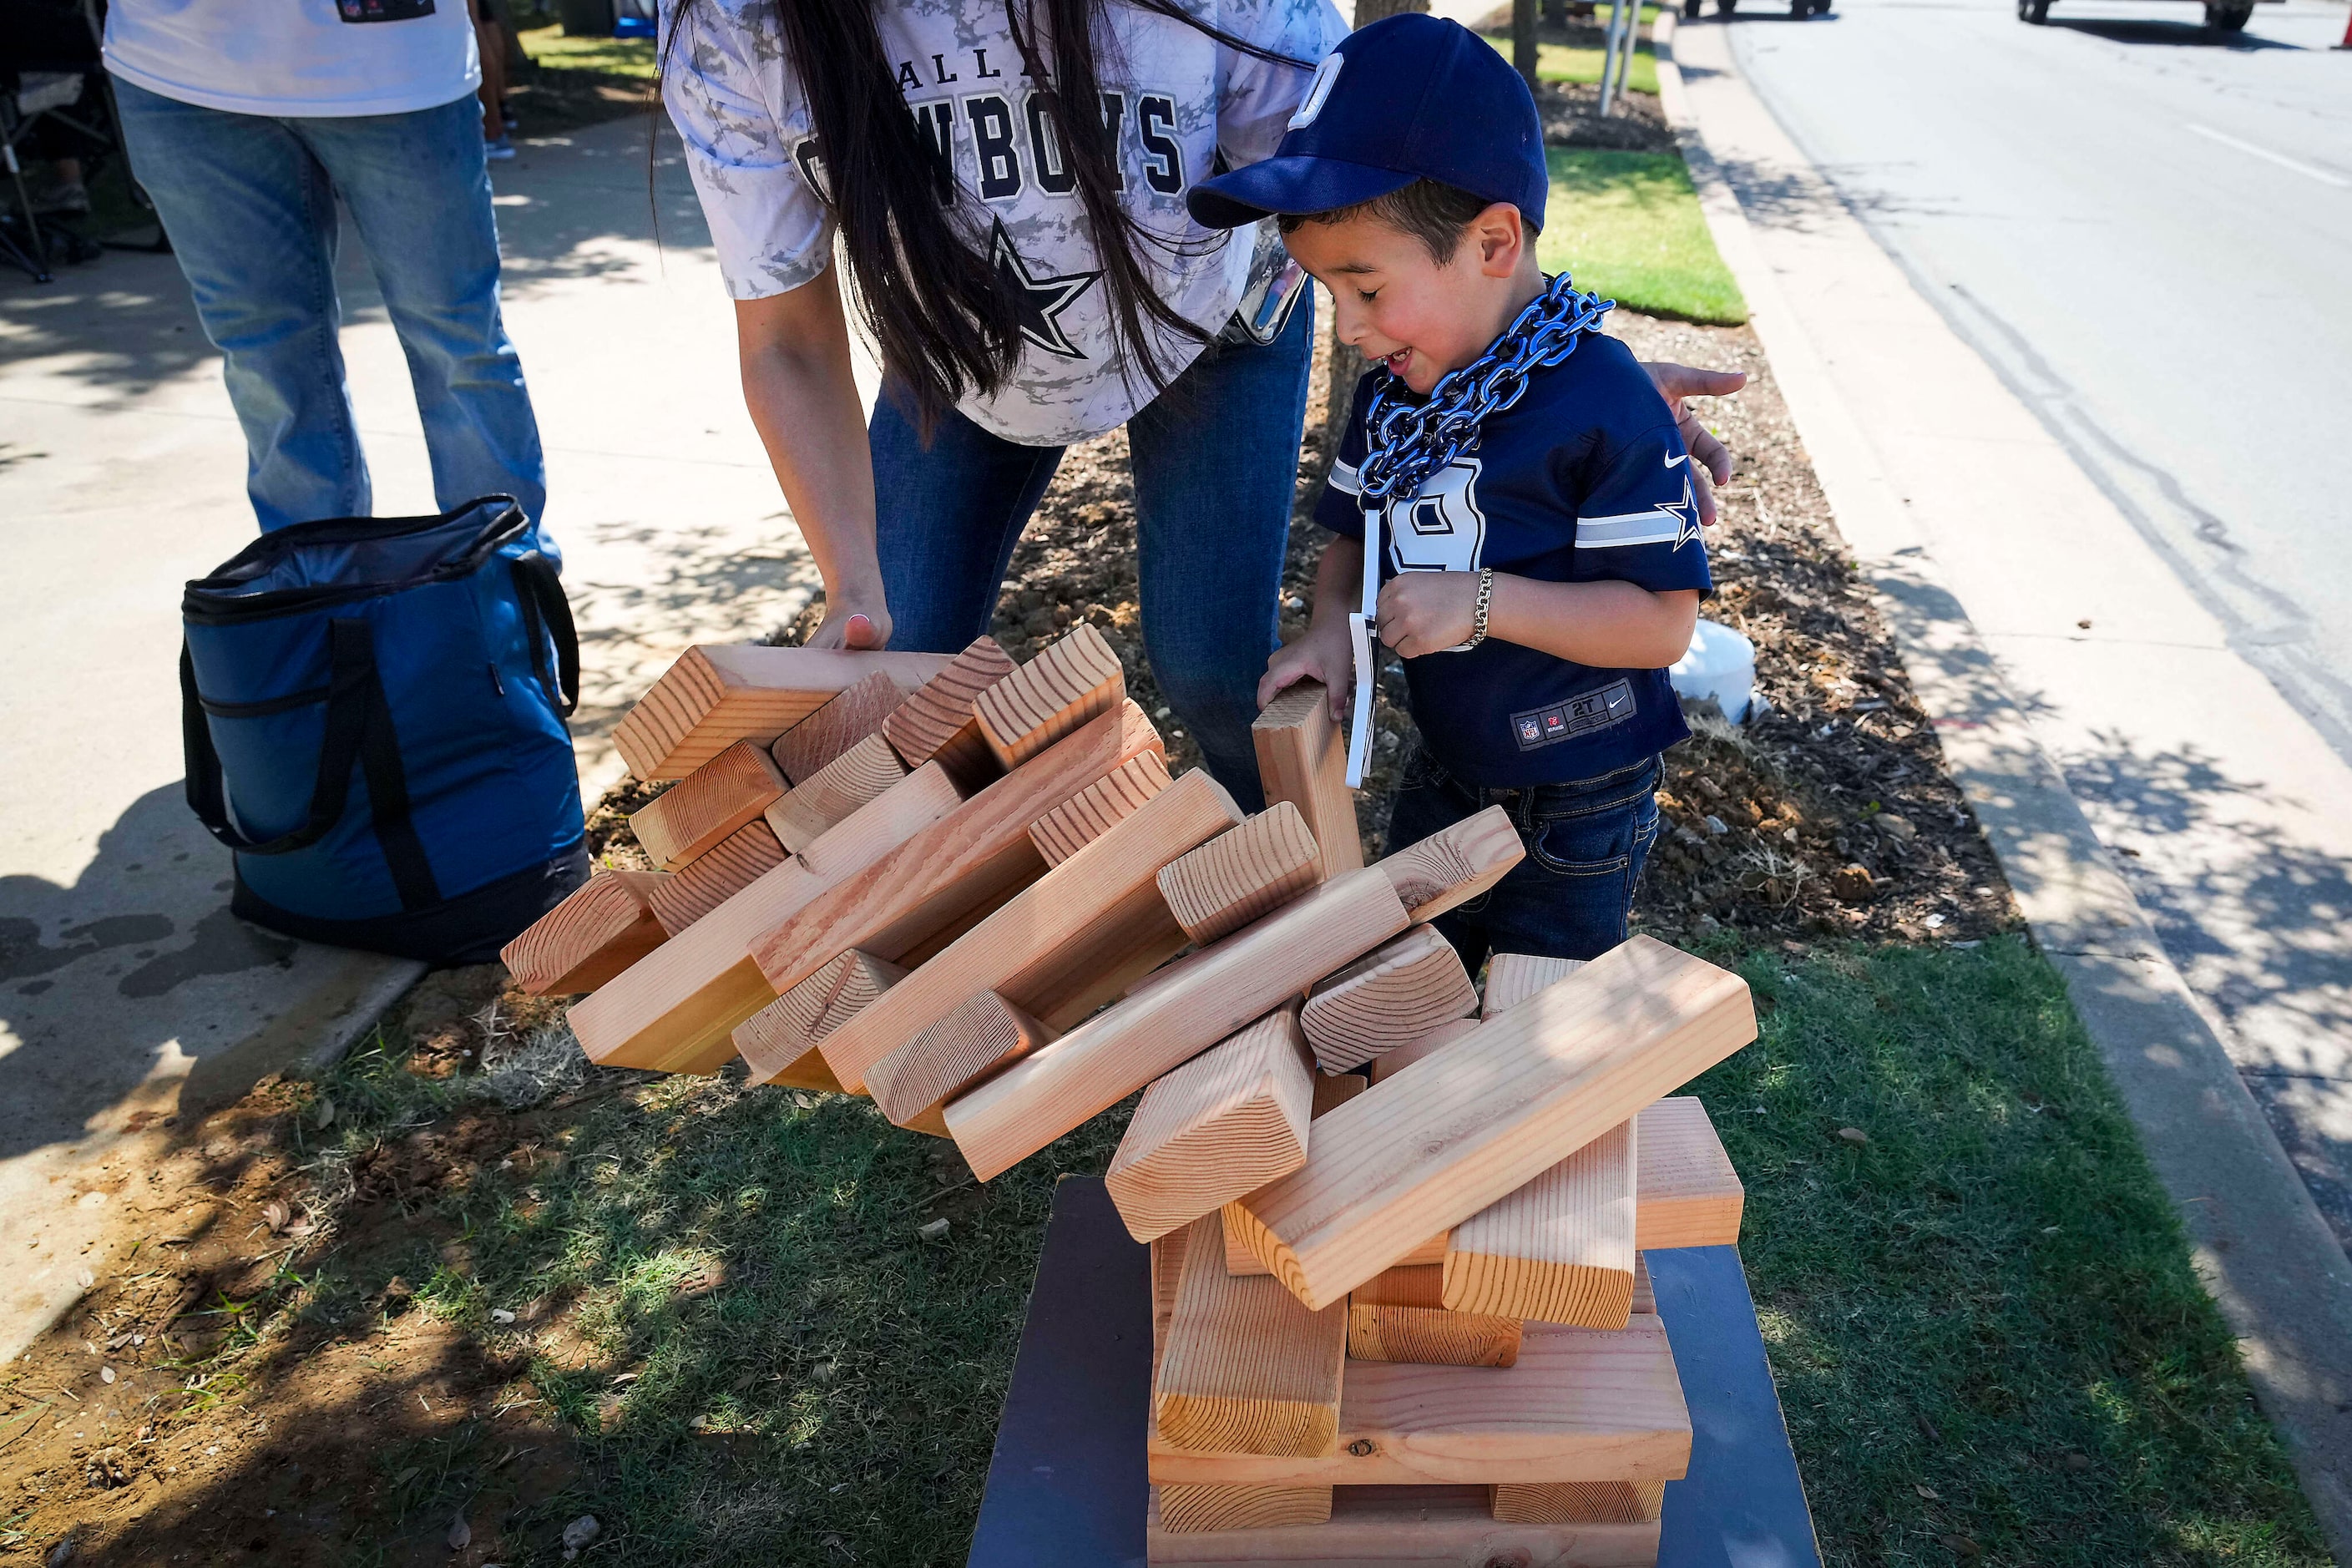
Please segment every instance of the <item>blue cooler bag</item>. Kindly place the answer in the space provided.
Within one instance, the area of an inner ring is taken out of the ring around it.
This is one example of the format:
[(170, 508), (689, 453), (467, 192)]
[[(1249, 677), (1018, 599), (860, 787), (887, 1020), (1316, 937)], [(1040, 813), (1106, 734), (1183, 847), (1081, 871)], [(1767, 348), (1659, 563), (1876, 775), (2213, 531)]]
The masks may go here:
[(586, 879), (583, 811), (566, 717), (577, 703), (579, 652), (567, 602), (533, 528), (513, 499), (493, 495), (436, 518), (324, 520), (270, 531), (184, 593), (182, 672), (187, 801), (215, 837), (235, 851), (234, 913), (299, 938), (447, 963), (483, 962)]

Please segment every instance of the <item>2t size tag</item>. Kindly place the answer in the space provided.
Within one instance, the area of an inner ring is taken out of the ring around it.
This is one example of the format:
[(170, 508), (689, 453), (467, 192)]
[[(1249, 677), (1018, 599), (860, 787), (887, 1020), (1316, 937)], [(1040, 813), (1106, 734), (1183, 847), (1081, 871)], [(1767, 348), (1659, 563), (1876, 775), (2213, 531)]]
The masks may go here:
[(436, 10), (436, 0), (337, 0), (340, 20), (349, 24), (388, 22), (415, 19), (433, 16)]

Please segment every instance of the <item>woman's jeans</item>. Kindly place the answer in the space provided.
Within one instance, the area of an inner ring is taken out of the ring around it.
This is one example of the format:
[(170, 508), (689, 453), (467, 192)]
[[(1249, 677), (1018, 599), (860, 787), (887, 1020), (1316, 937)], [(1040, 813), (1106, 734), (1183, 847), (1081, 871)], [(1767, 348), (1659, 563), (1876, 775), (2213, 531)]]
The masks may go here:
[(205, 334), (224, 354), (226, 384), (248, 444), (248, 493), (262, 529), (373, 511), (372, 488), (346, 385), (335, 279), (338, 195), (350, 212), (406, 358), (430, 457), (436, 500), (445, 510), (488, 493), (513, 494), (534, 522), (543, 511), (546, 476), (540, 438), (517, 353), (500, 321), (499, 254), (477, 96), (404, 114), (344, 117), (267, 117), (219, 111), (163, 97), (116, 78), (114, 88), (132, 168), (152, 198), (192, 290)]
[[(1298, 462), (1313, 339), (1311, 299), (1302, 299), (1282, 335), (1271, 346), (1213, 344), (1155, 401), (1128, 421), (1135, 487), (1142, 635), (1155, 678), (1179, 718), (1197, 739), (1213, 774), (1247, 811), (1264, 805), (1249, 728), (1258, 710), (1255, 690), (1276, 642), (1276, 616)], [(957, 413), (943, 418), (927, 448), (887, 395), (877, 402), (869, 435), (876, 479), (878, 558), (893, 623), (892, 647), (915, 651), (955, 652), (986, 631), (1016, 544), (1055, 472), (1065, 448), (1022, 446), (991, 435)]]
[(1633, 891), (1658, 832), (1657, 790), (1662, 764), (1655, 757), (1592, 779), (1518, 789), (1479, 789), (1455, 778), (1418, 747), (1407, 765), (1394, 805), (1387, 841), (1391, 853), (1494, 805), (1507, 808), (1528, 852), (1492, 889), (1434, 920), (1472, 973), (1496, 951), (1589, 961), (1626, 940)]

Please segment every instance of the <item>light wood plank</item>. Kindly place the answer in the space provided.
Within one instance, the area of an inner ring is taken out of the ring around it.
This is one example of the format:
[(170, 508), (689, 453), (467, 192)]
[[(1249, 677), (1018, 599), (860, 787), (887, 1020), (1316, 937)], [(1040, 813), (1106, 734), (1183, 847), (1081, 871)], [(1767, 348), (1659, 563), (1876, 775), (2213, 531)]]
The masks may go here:
[(1525, 1000), (1580, 968), (1583, 961), (1517, 953), (1496, 952), (1488, 960), (1481, 1005), (1481, 1017), (1492, 1017)]
[[(1528, 1322), (1516, 1365), (1502, 1369), (1359, 1361), (1347, 1363), (1335, 1444), (1326, 1456), (1302, 1457), (1187, 1449), (1151, 1434), (1148, 1450), (1149, 1478), (1157, 1484), (1352, 1485), (1673, 1479), (1684, 1475), (1690, 1457), (1691, 1422), (1663, 1324), (1654, 1314), (1636, 1314), (1624, 1331), (1607, 1332)], [(1233, 1283), (1268, 1284), (1263, 1278)]]
[(960, 807), (961, 795), (943, 770), (928, 766), (916, 772), (644, 958), (570, 1010), (570, 1023), (590, 1058), (603, 1065), (689, 1072), (713, 1072), (735, 1053), (730, 1032), (774, 1000), (779, 992), (763, 979), (749, 951), (754, 939)]
[(1325, 1118), (1311, 1142), (1307, 1165), (1241, 1200), (1253, 1252), (1309, 1307), (1328, 1307), (1431, 1236), (1471, 1216), (1756, 1037), (1748, 987), (1738, 976), (1641, 935), (1438, 1053), (1393, 1076)]
[(1365, 1066), (1370, 1082), (1379, 1083), (1474, 1032), (1479, 1026), (1479, 1019), (1457, 1018), (1441, 1024), (1420, 1037), (1378, 1056)]
[(788, 852), (797, 854), (908, 775), (908, 767), (886, 739), (875, 734), (857, 742), (765, 808), (765, 820)]
[[(1636, 1247), (1643, 1251), (1686, 1247), (1737, 1245), (1743, 1207), (1744, 1190), (1701, 1103), (1694, 1097), (1669, 1097), (1644, 1108), (1637, 1117)], [(1233, 1204), (1226, 1206), (1228, 1270), (1240, 1274), (1264, 1274), (1265, 1267), (1248, 1247), (1243, 1220)], [(1433, 1236), (1392, 1266), (1442, 1266), (1451, 1231)], [(1637, 1270), (1633, 1312), (1642, 1312), (1643, 1285)]]
[(1318, 682), (1303, 681), (1283, 690), (1260, 712), (1253, 725), (1253, 741), (1267, 803), (1288, 802), (1300, 811), (1318, 845), (1325, 880), (1364, 865), (1352, 792), (1346, 785), (1346, 739), (1329, 714), (1328, 690)]
[(1287, 903), (1323, 880), (1322, 864), (1316, 840), (1295, 805), (1282, 801), (1164, 868), (1160, 876), (1160, 889), (1180, 925), (1194, 942), (1204, 946)]
[(1195, 952), (1154, 973), (1121, 1001), (947, 1107), (947, 1123), (970, 1164), (986, 1181), (1262, 1015), (1306, 984), (1404, 927), (1404, 910), (1385, 877), (1369, 869), (1332, 881), (1211, 947)]
[(1351, 1298), (1348, 1309), (1347, 1352), (1350, 1360), (1477, 1367), (1509, 1367), (1516, 1363), (1521, 1344), (1523, 1324), (1518, 1319), (1430, 1308), (1358, 1303)]
[(1219, 1211), (1223, 1204), (1304, 1163), (1314, 1079), (1293, 1002), (1246, 1026), (1147, 1088), (1104, 1179), (1129, 1234), (1144, 1242)]
[(629, 816), (630, 829), (659, 869), (677, 870), (694, 861), (760, 816), (789, 788), (786, 779), (766, 751), (751, 741), (734, 743)]
[(1503, 806), (1487, 808), (1377, 862), (1395, 886), (1416, 922), (1427, 921), (1488, 889), (1525, 856), (1525, 847)]
[(1031, 822), (1144, 751), (1163, 750), (1160, 736), (1131, 701), (1091, 721), (844, 881), (754, 938), (751, 953), (776, 994), (789, 989), (840, 952), (855, 947), (899, 963), (949, 931), (965, 929), (1045, 873), (1026, 830)]
[(767, 823), (755, 817), (703, 852), (650, 891), (648, 904), (667, 932), (674, 937), (763, 874), (784, 861), (785, 852)]
[(973, 709), (981, 734), (1000, 768), (1009, 771), (1085, 723), (1116, 708), (1127, 696), (1123, 670), (1118, 656), (1094, 626), (1082, 622), (977, 697)]
[(508, 943), (499, 953), (520, 988), (530, 994), (570, 994), (596, 989), (667, 940), (646, 900), (667, 875), (662, 872), (605, 869), (593, 873), (589, 880)]
[(1337, 1490), (1329, 1521), (1313, 1529), (1270, 1528), (1183, 1533), (1161, 1526), (1156, 1488), (1147, 1520), (1146, 1561), (1152, 1564), (1183, 1564), (1190, 1568), (1250, 1568), (1271, 1563), (1298, 1568), (1651, 1568), (1659, 1561), (1661, 1526), (1655, 1522), (1622, 1525), (1520, 1524), (1496, 1521), (1490, 1513), (1486, 1487), (1362, 1487)]
[(833, 1070), (845, 1085), (863, 1086), (869, 1070), (981, 990), (991, 990), (1058, 1030), (1076, 1024), (1181, 948), (1186, 939), (1156, 891), (1159, 868), (1241, 818), (1229, 795), (1204, 772), (1195, 771), (1174, 784), (1016, 895), (919, 966), (908, 983), (835, 1032), (823, 1047)]
[(1346, 1332), (1345, 1307), (1311, 1312), (1271, 1279), (1234, 1279), (1220, 1265), (1217, 1222), (1213, 1215), (1195, 1222), (1187, 1233), (1183, 1262), (1152, 1403), (1159, 1438), (1172, 1447), (1227, 1453), (1307, 1457), (1328, 1455), (1336, 1447)]
[(1420, 924), (1316, 984), (1308, 997), (1300, 1021), (1320, 1067), (1327, 1072), (1347, 1071), (1476, 1010), (1479, 997), (1454, 948), (1433, 928)]
[(751, 1081), (843, 1091), (844, 1088), (817, 1048), (824, 1038), (908, 974), (908, 971), (873, 955), (853, 950), (841, 954), (735, 1029), (732, 1040), (749, 1066)]
[(836, 696), (814, 713), (779, 736), (771, 747), (771, 756), (787, 779), (797, 787), (859, 742), (880, 733), (884, 721), (906, 700), (906, 694), (886, 672), (877, 671)]
[[(1356, 1073), (1331, 1074), (1312, 1072), (1310, 1121), (1364, 1091), (1370, 1086), (1364, 1075)], [(1239, 1219), (1232, 1211), (1231, 1202), (1220, 1206), (1220, 1222), (1225, 1243), (1228, 1271), (1234, 1274), (1264, 1274), (1266, 1270), (1257, 1261), (1242, 1235)]]
[(1661, 1520), (1665, 1481), (1630, 1482), (1618, 1481), (1499, 1485), (1488, 1488), (1493, 1518), (1501, 1522), (1529, 1524), (1635, 1524)]
[(751, 740), (764, 747), (844, 690), (879, 670), (907, 691), (920, 686), (947, 668), (948, 657), (934, 654), (772, 647), (755, 645), (699, 645), (688, 648), (618, 723), (614, 732), (614, 745), (635, 776), (649, 782), (684, 777), (736, 742)]
[(1168, 788), (1171, 782), (1164, 756), (1147, 752), (1030, 826), (1031, 839), (1048, 867), (1056, 867)]
[(1636, 1258), (1636, 1121), (1628, 1120), (1453, 1228), (1443, 1267), (1444, 1306), (1455, 1311), (1528, 1319), (1596, 1329), (1622, 1328), (1630, 1313)]
[(876, 1065), (867, 1075), (867, 1089), (894, 1124), (941, 1137), (948, 1136), (940, 1108), (947, 1098), (1051, 1042), (1055, 1033), (992, 991), (981, 991)]
[(1234, 1530), (1270, 1530), (1328, 1522), (1332, 1511), (1333, 1489), (1327, 1487), (1270, 1488), (1191, 1487), (1175, 1486), (1158, 1489), (1158, 1528), (1171, 1533)]
[(1014, 662), (992, 638), (982, 635), (948, 662), (885, 721), (882, 731), (909, 767), (936, 759), (970, 789), (990, 782), (1000, 772), (981, 734), (974, 709), (978, 697), (1013, 671)]

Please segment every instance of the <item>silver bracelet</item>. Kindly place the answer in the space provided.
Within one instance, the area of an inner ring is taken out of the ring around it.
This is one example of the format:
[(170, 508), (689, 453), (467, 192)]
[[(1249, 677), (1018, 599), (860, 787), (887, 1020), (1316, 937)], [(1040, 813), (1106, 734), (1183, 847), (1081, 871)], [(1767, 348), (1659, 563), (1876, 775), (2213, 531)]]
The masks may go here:
[(1488, 634), (1488, 623), (1493, 590), (1494, 571), (1490, 568), (1481, 568), (1479, 574), (1479, 584), (1474, 616), (1473, 632), (1465, 647), (1474, 648), (1485, 641)]

